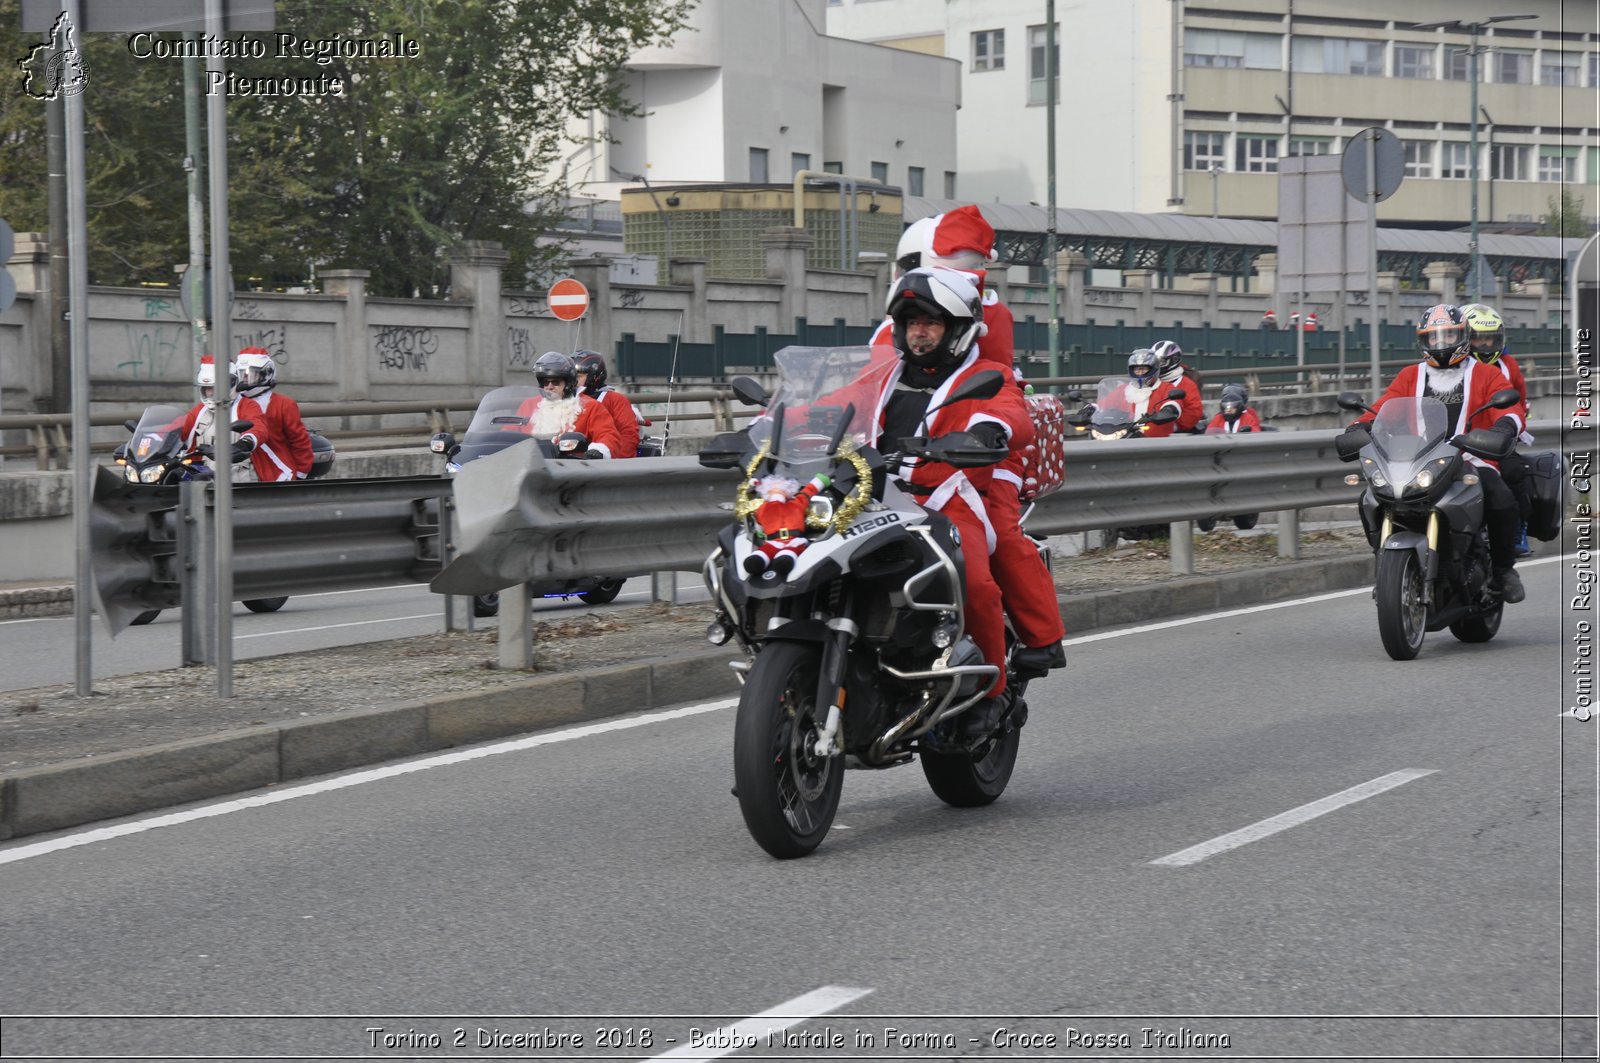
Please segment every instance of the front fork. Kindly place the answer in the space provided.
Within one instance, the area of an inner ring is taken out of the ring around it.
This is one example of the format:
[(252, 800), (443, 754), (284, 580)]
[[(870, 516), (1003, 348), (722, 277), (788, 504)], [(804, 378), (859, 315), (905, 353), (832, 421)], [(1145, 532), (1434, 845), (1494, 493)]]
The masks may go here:
[(824, 727), (817, 737), (813, 752), (819, 757), (830, 756), (843, 752), (841, 737), (842, 718), (846, 697), (846, 678), (851, 644), (859, 634), (859, 627), (849, 618), (852, 597), (848, 591), (841, 595), (838, 614), (824, 621), (830, 633), (824, 643), (816, 700), (816, 704), (829, 706)]
[[(1423, 604), (1429, 606), (1433, 605), (1432, 594), (1438, 567), (1438, 542), (1440, 531), (1440, 524), (1437, 511), (1429, 511), (1425, 537), (1427, 551), (1423, 566), (1424, 572), (1422, 595)], [(1393, 522), (1390, 515), (1384, 514), (1379, 538), (1380, 550), (1388, 542), (1393, 531)]]

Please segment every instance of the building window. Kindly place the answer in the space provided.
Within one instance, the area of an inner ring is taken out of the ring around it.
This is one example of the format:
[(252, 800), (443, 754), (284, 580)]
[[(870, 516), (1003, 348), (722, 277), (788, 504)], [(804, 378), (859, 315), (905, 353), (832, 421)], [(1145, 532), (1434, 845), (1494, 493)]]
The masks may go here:
[(1471, 175), (1471, 147), (1470, 143), (1452, 142), (1441, 143), (1440, 177), (1447, 179), (1469, 179)]
[(1444, 68), (1444, 75), (1447, 80), (1460, 81), (1471, 81), (1471, 56), (1463, 49), (1447, 46)]
[(1184, 155), (1184, 170), (1208, 171), (1225, 166), (1226, 157), (1226, 134), (1219, 132), (1206, 132), (1190, 131), (1185, 134)]
[(1301, 137), (1297, 136), (1290, 139), (1287, 152), (1291, 156), (1308, 156), (1333, 154), (1334, 148), (1334, 139), (1329, 137)]
[(768, 159), (768, 149), (751, 147), (749, 151), (749, 178), (752, 183), (764, 184), (769, 182)]
[(809, 153), (791, 153), (791, 177), (797, 174), (801, 171), (810, 169), (810, 157)]
[(1578, 87), (1579, 81), (1581, 54), (1547, 50), (1541, 53), (1540, 80), (1541, 85), (1564, 87)]
[(825, 161), (823, 165), (824, 172), (836, 174), (843, 174), (844, 170), (842, 161)]
[(908, 195), (919, 196), (924, 195), (924, 177), (925, 171), (923, 167), (910, 166), (907, 170), (907, 182), (906, 191)]
[(1055, 100), (1060, 102), (1059, 78), (1060, 74), (1059, 55), (1060, 26), (1055, 27), (1055, 45), (1054, 54), (1047, 56), (1047, 26), (1039, 25), (1028, 28), (1029, 50), (1029, 90), (1028, 103), (1033, 104), (1043, 104), (1048, 102), (1047, 70), (1055, 73)]
[(997, 29), (972, 33), (972, 68), (974, 72), (1004, 69), (1004, 29)]
[(1436, 50), (1434, 46), (1420, 46), (1396, 44), (1394, 48), (1394, 76), (1401, 78), (1430, 80), (1435, 78), (1434, 63)]
[(1276, 172), (1280, 140), (1275, 136), (1262, 136), (1241, 134), (1236, 137), (1235, 154), (1235, 171), (1253, 173)]
[(1435, 145), (1432, 141), (1406, 140), (1402, 142), (1405, 157), (1404, 177), (1429, 178), (1434, 176), (1433, 158)]
[(953, 199), (957, 198), (957, 193), (956, 172), (950, 171), (945, 171), (943, 176), (944, 178), (944, 198), (949, 199)]
[(1227, 32), (1208, 30), (1186, 29), (1184, 43), (1185, 52), (1184, 59), (1186, 66), (1205, 67), (1266, 69), (1282, 69), (1281, 37), (1274, 34)]
[(1497, 50), (1492, 55), (1493, 80), (1498, 83), (1507, 84), (1532, 84), (1533, 54), (1529, 51)]
[(1526, 145), (1501, 144), (1494, 146), (1491, 152), (1490, 173), (1492, 179), (1503, 180), (1525, 181), (1530, 179), (1529, 168), (1530, 147)]
[(1539, 151), (1538, 166), (1538, 180), (1549, 182), (1571, 182), (1577, 179), (1577, 149), (1562, 147), (1541, 147)]
[(1384, 46), (1382, 42), (1352, 39), (1306, 37), (1294, 39), (1292, 47), (1295, 70), (1307, 72), (1379, 76), (1383, 74)]
[(886, 162), (874, 161), (870, 163), (870, 175), (873, 180), (882, 184), (888, 184), (889, 167)]

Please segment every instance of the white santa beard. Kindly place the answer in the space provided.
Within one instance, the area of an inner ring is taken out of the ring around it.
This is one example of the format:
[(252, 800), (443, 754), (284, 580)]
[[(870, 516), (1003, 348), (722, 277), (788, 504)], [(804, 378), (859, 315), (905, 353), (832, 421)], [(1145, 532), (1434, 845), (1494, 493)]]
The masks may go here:
[(580, 401), (578, 395), (563, 399), (552, 399), (546, 396), (535, 408), (532, 418), (531, 428), (534, 435), (543, 437), (552, 436), (572, 430), (579, 412)]
[(1447, 369), (1440, 369), (1429, 364), (1425, 366), (1426, 380), (1427, 386), (1436, 393), (1445, 394), (1455, 391), (1460, 384), (1467, 371), (1467, 366), (1464, 362)]

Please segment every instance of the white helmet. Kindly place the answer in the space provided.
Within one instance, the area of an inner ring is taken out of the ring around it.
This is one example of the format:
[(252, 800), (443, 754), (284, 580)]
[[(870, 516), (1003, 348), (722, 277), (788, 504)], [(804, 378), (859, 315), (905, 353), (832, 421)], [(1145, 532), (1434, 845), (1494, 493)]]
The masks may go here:
[(259, 347), (247, 347), (240, 350), (235, 367), (238, 379), (239, 393), (249, 397), (255, 397), (274, 387), (276, 380), (276, 370), (275, 363), (267, 350)]
[(200, 388), (214, 388), (216, 380), (214, 356), (204, 355), (201, 359), (195, 382)]
[(920, 266), (933, 264), (924, 262), (924, 256), (930, 254), (932, 238), (936, 223), (936, 217), (931, 216), (915, 221), (905, 229), (901, 236), (895, 252), (895, 278)]
[[(984, 331), (981, 293), (970, 274), (941, 267), (921, 267), (909, 271), (895, 282), (886, 306), (886, 312), (893, 322), (893, 343), (903, 360), (920, 369), (936, 369), (958, 362)], [(944, 336), (934, 350), (921, 354), (910, 353), (906, 338), (906, 320), (914, 313), (938, 317), (945, 326)]]

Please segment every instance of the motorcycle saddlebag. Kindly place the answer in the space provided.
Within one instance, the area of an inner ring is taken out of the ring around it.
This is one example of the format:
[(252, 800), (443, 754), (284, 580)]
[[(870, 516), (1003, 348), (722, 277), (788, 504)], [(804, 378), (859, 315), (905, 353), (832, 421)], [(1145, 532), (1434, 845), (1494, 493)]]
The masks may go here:
[(1551, 541), (1559, 536), (1564, 515), (1565, 483), (1565, 472), (1562, 454), (1557, 451), (1527, 453), (1523, 455), (1527, 463), (1527, 481), (1531, 504), (1527, 533), (1541, 541)]

